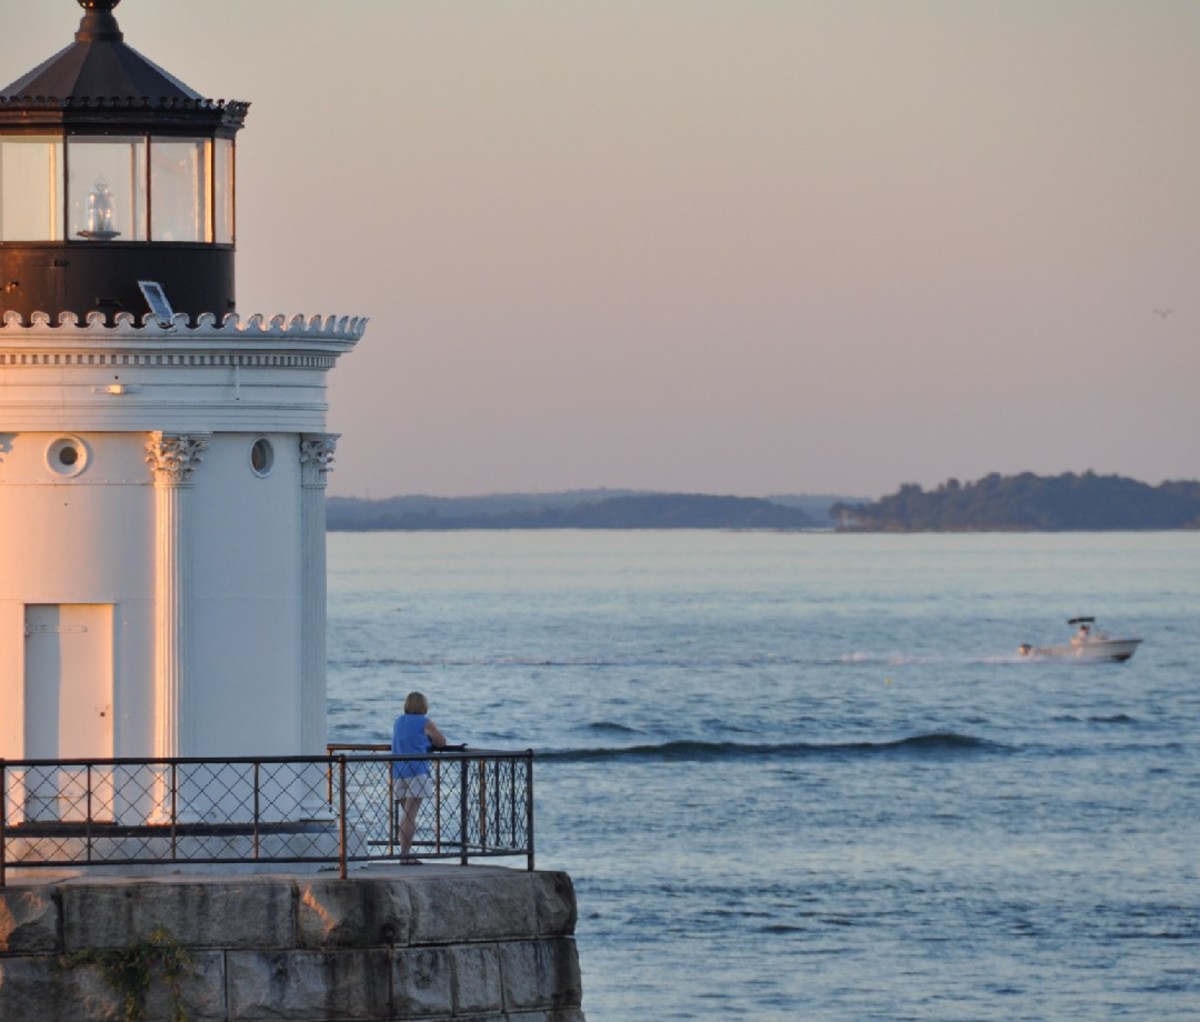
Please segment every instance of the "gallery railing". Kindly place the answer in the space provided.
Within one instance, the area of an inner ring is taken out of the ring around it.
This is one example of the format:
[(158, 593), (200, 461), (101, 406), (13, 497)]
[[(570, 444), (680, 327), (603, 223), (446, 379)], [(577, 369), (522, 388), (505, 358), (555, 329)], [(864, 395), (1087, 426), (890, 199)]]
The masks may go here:
[(338, 745), (322, 757), (195, 758), (70, 760), (0, 760), (0, 887), (8, 869), (197, 864), (335, 864), (344, 878), (351, 863), (399, 859), (403, 809), (393, 763), (424, 760), (430, 767), (431, 791), (415, 805), (411, 856), (468, 863), (479, 858), (524, 856), (528, 870), (534, 868), (532, 752), (447, 751), (421, 756), (391, 756), (388, 746)]

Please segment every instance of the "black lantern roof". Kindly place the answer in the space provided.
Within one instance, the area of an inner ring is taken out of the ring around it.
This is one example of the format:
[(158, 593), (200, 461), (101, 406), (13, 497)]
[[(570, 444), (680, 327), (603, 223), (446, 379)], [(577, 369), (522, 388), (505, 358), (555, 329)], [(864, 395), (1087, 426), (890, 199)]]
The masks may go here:
[(78, 129), (86, 132), (157, 131), (232, 136), (243, 124), (249, 103), (206, 99), (125, 43), (113, 11), (121, 0), (76, 0), (85, 11), (73, 43), (0, 91), (0, 128), (16, 124), (33, 129)]

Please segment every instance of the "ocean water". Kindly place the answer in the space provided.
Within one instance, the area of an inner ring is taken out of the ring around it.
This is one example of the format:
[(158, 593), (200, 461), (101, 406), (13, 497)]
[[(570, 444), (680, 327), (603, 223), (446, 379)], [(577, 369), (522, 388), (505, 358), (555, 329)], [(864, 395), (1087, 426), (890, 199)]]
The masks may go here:
[[(688, 1020), (1197, 1020), (1200, 1010), (1200, 533), (861, 536), (822, 533), (557, 531), (330, 535), (330, 737), (339, 741), (385, 740), (406, 691), (421, 689), (446, 736), (478, 747), (535, 749), (537, 865), (571, 873), (581, 911), (577, 933), (588, 1022)], [(1146, 641), (1129, 663), (1093, 665), (1021, 661), (1016, 646), (1066, 641), (1073, 614)]]

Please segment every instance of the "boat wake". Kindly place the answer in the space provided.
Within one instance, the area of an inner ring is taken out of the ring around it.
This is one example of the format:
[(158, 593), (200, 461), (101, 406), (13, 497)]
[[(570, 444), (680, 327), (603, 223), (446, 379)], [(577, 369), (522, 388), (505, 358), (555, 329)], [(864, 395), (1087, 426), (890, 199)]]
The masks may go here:
[(395, 658), (360, 658), (330, 661), (330, 668), (347, 672), (360, 671), (422, 669), (510, 669), (514, 668), (545, 669), (609, 669), (636, 670), (665, 667), (691, 669), (724, 668), (767, 668), (792, 667), (801, 669), (817, 667), (934, 666), (965, 666), (981, 664), (998, 664), (1027, 659), (1014, 650), (1012, 653), (957, 656), (935, 656), (896, 652), (879, 652), (857, 651), (820, 657), (805, 657), (768, 654), (746, 657), (701, 656), (683, 657), (673, 654), (620, 657), (605, 656), (568, 658), (532, 656)]
[(954, 666), (993, 665), (1020, 662), (1027, 662), (1027, 658), (1021, 656), (1017, 650), (1010, 653), (983, 654), (967, 656), (928, 656), (899, 653), (882, 654), (863, 652), (856, 652), (843, 655), (836, 662), (841, 665), (888, 666)]

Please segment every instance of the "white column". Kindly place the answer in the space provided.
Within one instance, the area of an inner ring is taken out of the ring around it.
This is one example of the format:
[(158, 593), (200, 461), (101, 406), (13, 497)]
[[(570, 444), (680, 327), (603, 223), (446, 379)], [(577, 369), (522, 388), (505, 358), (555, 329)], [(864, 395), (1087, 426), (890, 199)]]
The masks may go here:
[(300, 440), (301, 484), (302, 490), (301, 525), (301, 753), (307, 755), (324, 754), (327, 740), (326, 675), (326, 523), (325, 490), (338, 434), (302, 434)]
[(194, 754), (188, 672), (189, 658), (190, 535), (189, 520), (192, 475), (209, 443), (212, 434), (181, 434), (154, 432), (146, 444), (147, 460), (151, 465), (155, 486), (156, 527), (155, 552), (155, 628), (154, 757), (170, 757)]

